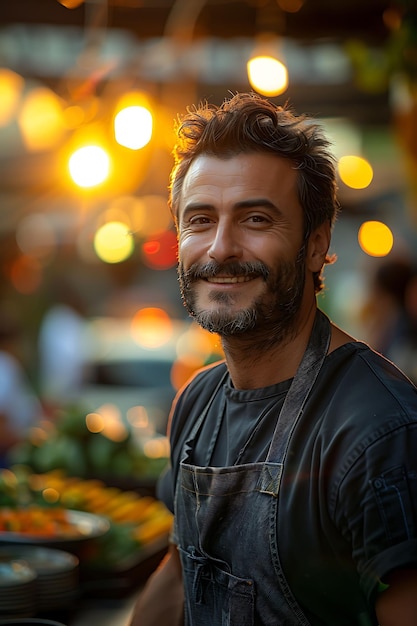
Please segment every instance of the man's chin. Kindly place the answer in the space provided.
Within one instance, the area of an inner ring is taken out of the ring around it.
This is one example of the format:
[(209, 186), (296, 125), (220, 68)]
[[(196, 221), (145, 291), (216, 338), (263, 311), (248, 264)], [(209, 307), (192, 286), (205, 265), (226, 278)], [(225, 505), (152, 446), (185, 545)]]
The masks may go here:
[(243, 310), (231, 313), (230, 308), (225, 307), (223, 310), (194, 312), (192, 315), (199, 325), (206, 330), (212, 333), (216, 333), (222, 336), (232, 336), (247, 332), (254, 329), (256, 322), (256, 313), (252, 310)]

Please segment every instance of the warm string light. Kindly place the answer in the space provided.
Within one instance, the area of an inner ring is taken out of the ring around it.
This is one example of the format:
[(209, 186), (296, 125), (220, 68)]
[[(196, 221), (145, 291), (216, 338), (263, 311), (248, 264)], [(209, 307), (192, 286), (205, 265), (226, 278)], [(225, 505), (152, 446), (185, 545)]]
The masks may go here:
[(249, 81), (253, 89), (262, 95), (269, 96), (276, 96), (285, 92), (288, 86), (288, 72), (286, 66), (277, 59), (268, 55), (258, 55), (248, 60), (247, 67)]
[(371, 184), (373, 177), (373, 169), (370, 163), (363, 157), (356, 155), (347, 155), (340, 157), (338, 163), (338, 172), (341, 179), (346, 185), (354, 189), (362, 189), (366, 188)]
[(358, 241), (361, 248), (367, 255), (374, 257), (380, 257), (387, 256), (392, 250), (394, 243), (394, 237), (390, 228), (383, 222), (375, 220), (371, 220), (363, 223), (360, 228), (358, 234)]
[(247, 63), (247, 71), (249, 83), (253, 89), (262, 95), (272, 97), (280, 95), (287, 90), (289, 81), (288, 72), (282, 50), (281, 40), (285, 31), (286, 12), (297, 12), (303, 4), (303, 0), (277, 0), (277, 2), (266, 2), (259, 6), (257, 13), (257, 28), (258, 32), (251, 56)]

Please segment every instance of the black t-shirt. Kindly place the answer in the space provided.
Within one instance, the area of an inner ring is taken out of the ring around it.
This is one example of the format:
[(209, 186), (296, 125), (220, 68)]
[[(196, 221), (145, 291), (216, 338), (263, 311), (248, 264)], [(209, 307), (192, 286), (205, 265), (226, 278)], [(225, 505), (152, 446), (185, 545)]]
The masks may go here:
[[(292, 591), (313, 625), (360, 623), (359, 614), (369, 611), (374, 624), (372, 606), (382, 578), (392, 569), (409, 566), (417, 567), (417, 390), (397, 368), (363, 343), (351, 342), (328, 355), (291, 438), (280, 491), (277, 530), (281, 562)], [(213, 434), (213, 416), (223, 411), (223, 421), (209, 464), (219, 466), (264, 461), (278, 415), (291, 381), (256, 390), (235, 390), (227, 374), (202, 426), (193, 450), (194, 464), (207, 465), (207, 448)], [(178, 396), (173, 408), (170, 436), (172, 468), (160, 479), (159, 494), (172, 511), (177, 471), (183, 447), (191, 429), (226, 370), (225, 363), (200, 371)]]

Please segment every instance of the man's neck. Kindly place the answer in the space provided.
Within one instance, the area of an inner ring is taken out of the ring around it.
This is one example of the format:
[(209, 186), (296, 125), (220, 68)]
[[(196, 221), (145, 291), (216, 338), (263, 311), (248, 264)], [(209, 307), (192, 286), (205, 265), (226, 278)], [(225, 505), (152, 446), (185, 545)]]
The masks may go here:
[(297, 325), (289, 335), (283, 340), (275, 341), (273, 336), (261, 335), (257, 333), (242, 336), (222, 337), (222, 343), (227, 365), (234, 387), (238, 389), (252, 389), (264, 387), (292, 378), (295, 374), (302, 359), (308, 343), (313, 325), (316, 311), (315, 306)]

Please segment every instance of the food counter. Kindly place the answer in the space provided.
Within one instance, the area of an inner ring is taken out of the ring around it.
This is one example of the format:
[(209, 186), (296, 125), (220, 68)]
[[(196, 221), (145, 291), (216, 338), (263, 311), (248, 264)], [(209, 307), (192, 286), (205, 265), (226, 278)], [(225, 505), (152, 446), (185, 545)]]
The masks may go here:
[(98, 623), (102, 626), (123, 626), (127, 623), (137, 594), (166, 552), (173, 515), (152, 495), (135, 490), (110, 487), (100, 480), (69, 477), (61, 470), (38, 474), (26, 468), (18, 467), (0, 471), (0, 619), (15, 617), (42, 617), (59, 621), (68, 626), (79, 626)]

